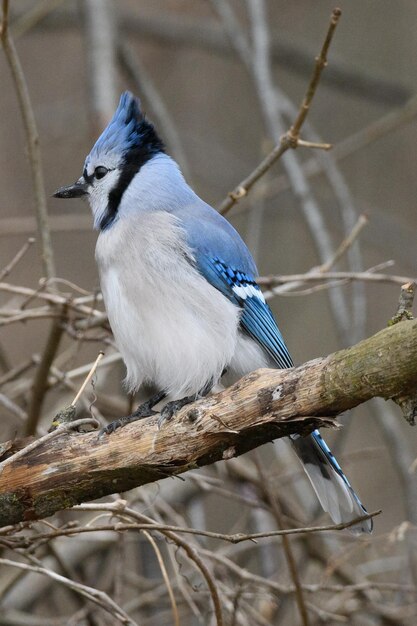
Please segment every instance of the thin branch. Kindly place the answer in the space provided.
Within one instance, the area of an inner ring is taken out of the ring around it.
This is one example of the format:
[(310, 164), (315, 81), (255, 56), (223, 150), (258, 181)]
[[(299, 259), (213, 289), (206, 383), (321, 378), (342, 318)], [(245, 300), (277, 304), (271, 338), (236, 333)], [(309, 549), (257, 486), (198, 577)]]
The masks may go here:
[[(339, 162), (360, 151), (374, 142), (408, 124), (416, 118), (417, 114), (417, 96), (413, 95), (402, 108), (391, 111), (333, 146), (332, 152), (332, 156), (335, 161)], [(285, 191), (290, 188), (290, 182), (286, 174), (284, 173), (267, 182), (262, 192), (262, 197), (269, 198)], [(309, 158), (303, 165), (303, 171), (306, 177), (311, 178), (322, 173), (323, 169), (323, 163), (313, 158)]]
[[(77, 213), (74, 212), (68, 215), (53, 215), (49, 216), (49, 224), (51, 232), (64, 232), (91, 231), (91, 218), (89, 214)], [(6, 237), (12, 235), (31, 235), (37, 227), (36, 217), (20, 215), (19, 217), (6, 217), (0, 218), (0, 237)]]
[(13, 79), (24, 126), (28, 148), (29, 162), (32, 176), (38, 232), (41, 246), (41, 255), (44, 275), (48, 278), (55, 276), (55, 269), (48, 217), (41, 156), (38, 131), (24, 73), (8, 27), (8, 14), (9, 4), (8, 0), (3, 0), (3, 11), (1, 29), (1, 41)]
[(110, 120), (117, 104), (118, 82), (116, 43), (117, 35), (116, 7), (112, 0), (85, 0), (81, 5), (84, 16), (86, 53), (88, 66), (88, 83), (90, 95), (89, 99), (92, 134), (95, 136), (100, 133)]
[(12, 381), (17, 378), (21, 376), (27, 371), (32, 368), (34, 364), (31, 358), (30, 360), (23, 363), (11, 369), (3, 375), (0, 379), (0, 387), (7, 383)]
[[(294, 584), (296, 601), (303, 626), (309, 626), (310, 622), (296, 562), (291, 545), (289, 537), (283, 534), (282, 540), (283, 548), (289, 571)], [(284, 526), (280, 507), (270, 487), (269, 480), (263, 469), (259, 458), (255, 453), (255, 462), (259, 475), (260, 480), (259, 483), (267, 501), (271, 508), (274, 517), (279, 528), (282, 530)]]
[(58, 350), (64, 330), (63, 325), (67, 316), (67, 308), (64, 306), (61, 311), (60, 315), (53, 321), (47, 341), (39, 364), (36, 371), (33, 383), (31, 400), (28, 412), (28, 418), (25, 429), (26, 435), (32, 435), (36, 433), (37, 426), (41, 413), (41, 411), (48, 385), (48, 378), (51, 366)]
[(88, 374), (76, 395), (71, 404), (71, 406), (76, 406), (78, 400), (82, 394), (86, 387), (89, 382), (94, 375), (99, 364), (99, 363), (104, 356), (104, 352), (100, 352), (93, 364)]
[[(37, 547), (58, 537), (69, 537), (87, 533), (114, 531), (118, 532), (125, 531), (139, 531), (172, 532), (210, 538), (226, 542), (235, 545), (245, 542), (251, 542), (256, 543), (261, 539), (275, 538), (293, 535), (298, 535), (345, 530), (365, 520), (373, 518), (380, 514), (381, 510), (370, 513), (345, 523), (297, 528), (291, 528), (253, 533), (241, 533), (227, 534), (154, 522), (136, 523), (121, 521), (110, 524), (94, 524), (82, 527), (65, 527), (46, 533), (37, 533), (29, 537), (20, 535), (6, 537), (1, 539), (1, 543), (11, 548), (26, 548), (34, 543)], [(88, 504), (76, 505), (70, 509), (74, 511), (108, 511), (112, 517), (119, 515), (123, 518), (130, 517), (137, 518), (137, 511), (117, 503), (104, 503), (102, 504)], [(0, 537), (4, 530), (0, 529)]]
[(356, 223), (349, 234), (345, 238), (341, 243), (335, 252), (332, 258), (327, 261), (317, 268), (317, 270), (324, 273), (329, 271), (330, 268), (334, 266), (341, 257), (349, 250), (360, 234), (365, 226), (368, 224), (368, 220), (367, 216), (362, 214), (359, 217)]
[[(204, 561), (196, 550), (189, 541), (184, 540), (175, 533), (171, 531), (161, 531), (164, 536), (169, 539), (178, 546), (182, 548), (188, 557), (194, 564), (201, 573), (205, 580), (211, 596), (217, 626), (224, 626), (221, 603), (219, 594), (215, 580)], [(144, 522), (153, 523), (152, 519), (139, 512), (130, 509), (129, 512), (136, 519)]]
[(6, 277), (7, 277), (14, 268), (24, 256), (36, 240), (32, 237), (30, 237), (14, 257), (3, 269), (0, 273), (0, 283)]
[(149, 532), (143, 531), (144, 536), (145, 536), (151, 545), (156, 555), (161, 571), (163, 578), (167, 588), (171, 604), (174, 621), (174, 626), (180, 626), (180, 620), (177, 606), (167, 570), (166, 569), (162, 556), (157, 544)]
[[(233, 560), (221, 554), (203, 548), (199, 551), (206, 557), (226, 567), (235, 574), (242, 580), (249, 582), (258, 586), (268, 588), (280, 594), (296, 593), (293, 585), (284, 585), (258, 575), (254, 574), (243, 568), (238, 566)], [(375, 588), (382, 590), (398, 591), (402, 590), (409, 593), (415, 593), (417, 588), (413, 585), (403, 585), (400, 583), (390, 583), (367, 581), (354, 584), (324, 584), (320, 583), (314, 584), (303, 584), (302, 590), (314, 594), (320, 591), (326, 591), (330, 593), (342, 593), (344, 594), (355, 591), (361, 591)]]
[(314, 69), (313, 75), (302, 102), (296, 120), (288, 132), (282, 137), (280, 142), (254, 170), (235, 188), (221, 204), (219, 208), (220, 213), (224, 215), (241, 199), (246, 196), (253, 186), (271, 167), (288, 149), (297, 147), (297, 142), (300, 131), (307, 115), (313, 98), (323, 69), (325, 65), (326, 56), (336, 27), (341, 14), (340, 9), (334, 9), (332, 15), (326, 37)]
[(18, 405), (10, 399), (4, 394), (0, 392), (0, 405), (17, 417), (24, 425), (28, 417), (26, 412)]
[(299, 139), (297, 140), (298, 146), (316, 149), (327, 151), (331, 150), (333, 146), (332, 144), (328, 143), (316, 142)]
[(106, 593), (89, 586), (76, 582), (49, 569), (36, 565), (31, 565), (3, 558), (0, 558), (0, 564), (17, 568), (26, 571), (34, 572), (45, 575), (54, 580), (75, 591), (84, 597), (93, 602), (102, 608), (123, 624), (127, 626), (138, 626), (136, 622), (131, 619)]
[(327, 55), (334, 33), (341, 15), (341, 10), (337, 8), (333, 10), (328, 31), (320, 53), (316, 59), (314, 71), (309, 85), (303, 101), (301, 105), (299, 113), (294, 123), (289, 132), (289, 140), (297, 140), (302, 126), (306, 118), (319, 83), (322, 71), (327, 66)]
[(65, 0), (39, 0), (36, 4), (20, 16), (17, 20), (13, 22), (12, 28), (14, 36), (16, 39), (22, 36), (35, 27), (47, 16), (62, 4)]
[(368, 270), (363, 272), (328, 272), (322, 273), (313, 271), (300, 274), (262, 276), (257, 278), (258, 284), (269, 289), (273, 287), (290, 283), (297, 283), (296, 287), (303, 283), (310, 282), (314, 282), (326, 280), (344, 280), (351, 281), (355, 280), (369, 282), (375, 282), (399, 285), (403, 285), (406, 282), (414, 280), (413, 278), (397, 275), (374, 273)]
[[(346, 249), (349, 267), (345, 269), (353, 271), (363, 271), (362, 254), (355, 228), (358, 222), (357, 211), (354, 200), (345, 179), (334, 158), (333, 151), (328, 153), (322, 151), (315, 155), (315, 161), (320, 162), (325, 176), (328, 181), (340, 211), (341, 219), (348, 241), (348, 245)], [(355, 284), (351, 296), (351, 304), (352, 316), (349, 333), (351, 341), (355, 342), (365, 337), (366, 311), (367, 303), (364, 285)], [(310, 124), (306, 122), (305, 135), (314, 140), (321, 140), (320, 136), (312, 129)], [(302, 164), (302, 172), (305, 177), (304, 169)], [(349, 236), (353, 237), (349, 242)]]
[(36, 310), (31, 310), (23, 312), (16, 312), (4, 310), (5, 309), (0, 310), (0, 326), (8, 326), (14, 324), (36, 319), (47, 319), (60, 318), (60, 312), (52, 310), (48, 307), (43, 307)]
[(91, 315), (100, 317), (102, 320), (103, 312), (84, 305), (80, 301), (85, 299), (79, 298), (72, 299), (55, 293), (43, 292), (44, 284), (37, 290), (25, 287), (14, 285), (8, 283), (0, 282), (0, 291), (11, 293), (18, 295), (26, 296), (28, 299), (26, 303), (34, 298), (47, 301), (52, 304), (59, 304), (67, 306), (70, 309), (77, 311), (82, 314), (87, 316)]

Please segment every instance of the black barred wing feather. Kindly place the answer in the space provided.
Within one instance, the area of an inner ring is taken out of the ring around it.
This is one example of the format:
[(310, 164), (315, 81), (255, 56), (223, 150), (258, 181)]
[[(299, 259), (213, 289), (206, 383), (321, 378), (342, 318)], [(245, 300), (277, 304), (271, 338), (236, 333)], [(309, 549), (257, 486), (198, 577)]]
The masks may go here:
[(259, 287), (252, 276), (237, 268), (231, 267), (218, 258), (206, 259), (204, 265), (200, 264), (200, 270), (211, 283), (233, 302), (242, 308), (240, 323), (243, 330), (262, 346), (279, 368), (288, 368), (293, 366), (293, 362), (270, 309)]

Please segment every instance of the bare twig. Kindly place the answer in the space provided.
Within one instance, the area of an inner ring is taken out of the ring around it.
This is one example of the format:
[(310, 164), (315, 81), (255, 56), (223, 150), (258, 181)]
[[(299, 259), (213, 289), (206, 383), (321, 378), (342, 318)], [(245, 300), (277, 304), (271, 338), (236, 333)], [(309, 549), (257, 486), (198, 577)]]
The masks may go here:
[(32, 360), (29, 360), (11, 369), (0, 378), (0, 387), (9, 382), (19, 377), (31, 368), (34, 364)]
[[(65, 377), (70, 380), (76, 379), (85, 376), (89, 373), (95, 362), (91, 362), (75, 368), (66, 372), (65, 373)], [(123, 359), (119, 353), (114, 353), (106, 356), (101, 360), (101, 367), (108, 366), (121, 361)]]
[(144, 536), (145, 536), (151, 545), (155, 553), (166, 585), (168, 592), (171, 604), (174, 621), (174, 626), (180, 626), (180, 620), (177, 606), (167, 570), (166, 569), (161, 553), (155, 541), (149, 532), (143, 531)]
[(90, 108), (92, 133), (95, 137), (107, 125), (113, 114), (117, 103), (117, 92), (118, 94), (116, 40), (117, 36), (116, 7), (111, 0), (86, 0), (81, 5), (84, 13), (85, 31), (85, 42), (87, 54), (90, 97)]
[(0, 273), (0, 282), (9, 275), (12, 270), (18, 263), (20, 261), (36, 240), (31, 236), (17, 253), (13, 259), (6, 265)]
[[(224, 624), (222, 612), (222, 608), (219, 593), (214, 579), (209, 569), (195, 548), (191, 544), (190, 542), (184, 540), (175, 533), (171, 531), (161, 531), (164, 536), (169, 539), (178, 546), (182, 548), (188, 557), (200, 571), (205, 580), (211, 596), (213, 605), (216, 622), (216, 626), (223, 626)], [(130, 510), (130, 514), (140, 521), (153, 523), (152, 519), (136, 511)]]
[[(51, 232), (64, 232), (91, 231), (91, 216), (79, 213), (72, 213), (69, 215), (53, 215), (49, 216), (49, 224)], [(36, 217), (20, 215), (19, 217), (6, 217), (0, 218), (0, 237), (12, 235), (31, 235), (37, 226)]]
[(356, 223), (349, 234), (345, 238), (341, 243), (335, 252), (332, 258), (318, 267), (317, 270), (324, 273), (329, 271), (330, 268), (335, 265), (340, 258), (346, 253), (356, 240), (363, 229), (368, 223), (368, 218), (363, 214), (359, 216), (359, 217)]
[[(25, 296), (29, 299), (33, 299), (34, 298), (47, 301), (53, 304), (59, 304), (64, 305), (84, 315), (88, 315), (99, 316), (101, 320), (103, 316), (103, 312), (84, 305), (81, 302), (86, 300), (82, 298), (69, 299), (68, 297), (55, 293), (51, 293), (25, 287), (13, 285), (8, 283), (0, 282), (0, 291), (4, 291), (8, 293)], [(41, 288), (42, 290), (46, 284), (41, 284)]]
[(8, 16), (9, 4), (8, 0), (3, 0), (3, 11), (1, 29), (1, 40), (6, 57), (13, 79), (18, 99), (24, 125), (28, 147), (29, 160), (33, 182), (35, 205), (39, 238), (41, 245), (41, 253), (44, 275), (49, 278), (55, 275), (55, 271), (52, 246), (49, 226), (41, 156), (38, 131), (28, 90), (22, 67), (8, 27)]
[[(293, 585), (285, 585), (252, 573), (236, 564), (233, 560), (221, 554), (203, 548), (199, 551), (206, 557), (226, 567), (244, 581), (270, 589), (281, 594), (295, 593), (295, 589)], [(321, 590), (325, 590), (331, 593), (345, 593), (370, 589), (381, 589), (396, 591), (403, 590), (409, 593), (415, 593), (417, 588), (413, 585), (403, 585), (400, 583), (390, 583), (367, 581), (349, 585), (324, 584), (320, 583), (314, 584), (303, 584), (302, 589), (306, 592), (314, 594)]]
[[(291, 528), (252, 533), (242, 533), (226, 534), (211, 531), (154, 522), (153, 520), (146, 522), (132, 522), (121, 521), (110, 524), (92, 524), (82, 527), (63, 527), (47, 533), (38, 533), (30, 538), (23, 536), (8, 537), (4, 541), (9, 547), (26, 547), (32, 543), (39, 545), (58, 537), (72, 536), (83, 533), (104, 532), (112, 530), (118, 531), (143, 530), (163, 532), (167, 531), (219, 540), (235, 545), (245, 542), (251, 542), (256, 543), (261, 539), (273, 538), (286, 536), (337, 531), (345, 530), (365, 520), (373, 518), (380, 514), (381, 510), (370, 513), (345, 523), (297, 528)], [(137, 511), (126, 506), (125, 502), (118, 501), (114, 503), (89, 504), (76, 505), (70, 509), (74, 511), (100, 511), (107, 512), (114, 516), (120, 515), (123, 520), (128, 516), (138, 520)], [(79, 424), (84, 420), (78, 420)]]
[(49, 319), (61, 317), (59, 312), (55, 311), (48, 307), (40, 307), (36, 310), (31, 310), (22, 312), (10, 311), (4, 309), (0, 310), (0, 326), (5, 326), (37, 319)]
[(262, 276), (257, 278), (257, 282), (262, 286), (269, 289), (275, 286), (284, 285), (291, 283), (297, 283), (296, 287), (303, 283), (310, 282), (315, 282), (325, 280), (345, 280), (349, 281), (356, 280), (368, 282), (376, 282), (399, 285), (403, 285), (407, 281), (414, 280), (408, 277), (397, 275), (374, 273), (370, 270), (362, 272), (327, 272), (323, 273), (312, 271), (301, 274), (280, 275), (270, 276)]
[(28, 413), (28, 418), (25, 429), (26, 435), (31, 435), (35, 434), (48, 384), (48, 378), (51, 366), (58, 350), (62, 335), (64, 330), (63, 325), (67, 315), (67, 310), (65, 306), (61, 310), (60, 316), (53, 321), (41, 360), (37, 368), (33, 383), (31, 401)]
[(296, 120), (287, 133), (282, 137), (280, 142), (254, 170), (236, 187), (220, 205), (219, 210), (224, 216), (240, 199), (246, 196), (253, 186), (270, 168), (288, 149), (297, 147), (297, 143), (300, 131), (307, 115), (319, 81), (322, 71), (325, 66), (327, 52), (336, 27), (341, 14), (340, 10), (335, 9), (333, 13), (323, 46), (316, 63), (313, 75), (299, 110)]
[(62, 4), (65, 0), (39, 0), (36, 4), (24, 13), (13, 23), (12, 28), (15, 39), (16, 38), (20, 37), (32, 29), (48, 15)]
[(331, 149), (332, 149), (333, 145), (329, 143), (326, 143), (310, 141), (299, 139), (297, 140), (298, 146), (310, 148), (323, 150), (327, 151)]
[(289, 132), (289, 138), (290, 142), (298, 139), (300, 131), (308, 113), (314, 96), (321, 76), (321, 74), (327, 63), (327, 54), (337, 25), (341, 15), (341, 10), (337, 8), (333, 10), (328, 31), (320, 53), (316, 60), (314, 71), (309, 85), (303, 101), (301, 105), (299, 113), (294, 123)]
[(49, 569), (36, 565), (31, 565), (3, 558), (0, 558), (0, 564), (17, 568), (22, 570), (35, 572), (47, 576), (56, 581), (75, 591), (101, 607), (108, 612), (121, 623), (127, 626), (138, 626), (106, 593), (89, 586), (76, 582)]
[[(412, 96), (403, 107), (390, 112), (340, 142), (335, 144), (332, 150), (332, 157), (337, 161), (341, 161), (390, 133), (391, 133), (414, 120), (417, 115), (417, 96)], [(267, 183), (262, 191), (262, 196), (267, 198), (272, 197), (290, 188), (290, 181), (285, 173), (275, 177)], [(309, 158), (303, 165), (303, 171), (306, 177), (311, 178), (320, 174), (323, 170), (323, 163), (313, 158)]]
[(10, 412), (14, 415), (18, 417), (20, 421), (24, 424), (27, 419), (27, 413), (18, 405), (10, 399), (4, 394), (0, 392), (0, 405)]
[[(341, 215), (341, 220), (347, 237), (354, 235), (346, 250), (349, 265), (348, 269), (352, 271), (361, 271), (363, 267), (362, 255), (358, 237), (355, 238), (355, 229), (358, 221), (356, 204), (344, 177), (335, 160), (332, 151), (328, 153), (322, 151), (315, 154), (314, 160), (320, 162), (324, 174), (329, 183)], [(350, 324), (349, 334), (352, 341), (358, 341), (365, 336), (366, 309), (367, 303), (364, 285), (357, 283), (352, 290), (351, 304), (352, 318)], [(306, 123), (305, 127), (306, 137), (316, 141), (321, 140), (320, 136), (312, 129), (310, 124)], [(304, 169), (302, 164), (302, 172), (304, 176)]]
[[(298, 608), (303, 626), (309, 626), (310, 622), (307, 609), (296, 562), (292, 549), (289, 537), (283, 534), (282, 539), (284, 552), (288, 567), (295, 589), (295, 595)], [(264, 471), (258, 455), (255, 452), (255, 462), (259, 475), (260, 480), (259, 483), (271, 508), (277, 524), (280, 529), (283, 529), (283, 521), (281, 511), (278, 503), (270, 487), (269, 479)]]
[(89, 382), (94, 375), (99, 364), (99, 363), (104, 356), (104, 352), (100, 352), (92, 366), (91, 369), (76, 395), (71, 404), (73, 406), (75, 406), (78, 400)]

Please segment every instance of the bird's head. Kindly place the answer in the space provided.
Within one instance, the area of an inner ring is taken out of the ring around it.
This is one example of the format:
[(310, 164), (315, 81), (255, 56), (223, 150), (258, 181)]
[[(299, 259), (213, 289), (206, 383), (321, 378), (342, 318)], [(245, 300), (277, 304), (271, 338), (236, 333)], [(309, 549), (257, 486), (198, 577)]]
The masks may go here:
[(59, 189), (54, 193), (54, 197), (61, 198), (75, 198), (84, 197), (88, 198), (94, 217), (94, 223), (95, 227), (103, 230), (110, 226), (116, 218), (121, 199), (125, 191), (136, 174), (144, 164), (157, 154), (164, 151), (164, 146), (153, 126), (145, 117), (141, 110), (139, 100), (129, 92), (123, 92), (118, 107), (111, 121), (96, 142), (86, 159), (82, 176), (73, 184)]

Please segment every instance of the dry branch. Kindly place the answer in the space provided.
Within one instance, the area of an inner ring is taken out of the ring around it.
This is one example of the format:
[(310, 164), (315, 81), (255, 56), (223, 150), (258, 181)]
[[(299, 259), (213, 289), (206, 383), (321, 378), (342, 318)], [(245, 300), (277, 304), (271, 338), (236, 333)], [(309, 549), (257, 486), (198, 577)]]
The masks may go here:
[[(417, 407), (411, 402), (417, 383), (417, 320), (409, 320), (388, 328), (350, 348), (288, 370), (259, 370), (247, 376), (222, 393), (209, 397), (183, 409), (174, 420), (158, 430), (157, 419), (153, 417), (127, 426), (108, 437), (98, 438), (96, 433), (63, 433), (14, 460), (9, 458), (0, 476), (0, 525), (45, 517), (77, 503), (120, 492), (220, 460), (237, 456), (266, 442), (294, 433), (305, 433), (318, 426), (331, 424), (337, 415), (373, 397), (392, 398), (407, 411), (406, 417), (410, 420), (417, 414)], [(5, 447), (9, 456), (22, 442), (14, 442)]]
[(309, 111), (323, 71), (327, 63), (327, 54), (336, 28), (341, 15), (340, 9), (334, 9), (332, 13), (326, 36), (319, 55), (316, 57), (314, 69), (308, 86), (299, 109), (295, 120), (291, 127), (281, 138), (279, 142), (254, 170), (232, 190), (221, 204), (219, 208), (219, 212), (224, 215), (243, 198), (244, 198), (255, 184), (287, 150), (297, 148), (299, 144), (300, 132)]
[(8, 0), (3, 0), (2, 7), (2, 20), (0, 28), (0, 38), (12, 76), (19, 104), (26, 136), (30, 168), (32, 177), (35, 208), (41, 251), (43, 271), (46, 277), (50, 278), (55, 275), (55, 267), (49, 225), (41, 155), (38, 131), (26, 81), (22, 67), (8, 27), (8, 16), (9, 4)]

